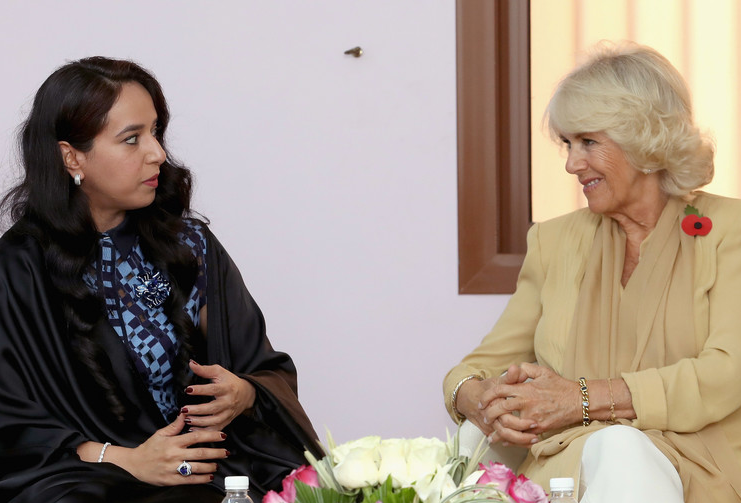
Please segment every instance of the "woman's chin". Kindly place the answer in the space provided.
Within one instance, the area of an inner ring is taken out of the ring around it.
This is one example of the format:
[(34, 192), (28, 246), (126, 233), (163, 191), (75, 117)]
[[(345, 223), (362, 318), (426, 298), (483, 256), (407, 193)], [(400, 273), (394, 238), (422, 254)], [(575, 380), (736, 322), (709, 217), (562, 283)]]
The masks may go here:
[(604, 205), (599, 203), (599, 201), (595, 201), (593, 202), (588, 200), (588, 207), (591, 212), (597, 214), (604, 214), (606, 209)]

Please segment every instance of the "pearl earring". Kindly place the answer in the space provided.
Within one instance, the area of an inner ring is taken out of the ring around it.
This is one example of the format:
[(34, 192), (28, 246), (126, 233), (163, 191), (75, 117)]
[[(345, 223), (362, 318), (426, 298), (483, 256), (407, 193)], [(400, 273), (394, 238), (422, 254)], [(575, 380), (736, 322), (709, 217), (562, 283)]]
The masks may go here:
[(74, 183), (76, 186), (80, 186), (81, 184), (81, 175), (78, 173), (74, 175)]

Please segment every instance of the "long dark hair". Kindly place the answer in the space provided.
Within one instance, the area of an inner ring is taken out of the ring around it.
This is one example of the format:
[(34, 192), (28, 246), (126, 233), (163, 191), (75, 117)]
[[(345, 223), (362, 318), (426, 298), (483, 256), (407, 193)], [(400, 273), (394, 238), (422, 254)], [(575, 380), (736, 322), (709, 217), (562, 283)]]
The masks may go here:
[(167, 150), (164, 139), (169, 121), (169, 110), (161, 88), (152, 74), (133, 62), (99, 57), (90, 57), (64, 65), (47, 78), (36, 94), (31, 111), (20, 132), (21, 153), (25, 176), (3, 199), (2, 206), (9, 208), (16, 229), (35, 237), (42, 246), (52, 285), (61, 295), (72, 350), (109, 397), (110, 410), (122, 421), (126, 412), (117, 383), (112, 381), (101, 366), (103, 352), (92, 328), (105, 314), (101, 297), (90, 290), (83, 280), (83, 274), (96, 257), (98, 250), (98, 234), (92, 218), (87, 196), (74, 184), (65, 167), (58, 142), (65, 141), (79, 151), (90, 152), (95, 137), (105, 126), (108, 113), (118, 98), (123, 84), (134, 82), (141, 84), (151, 96), (158, 118), (156, 137), (167, 154), (166, 161), (161, 165), (154, 203), (146, 207), (128, 213), (136, 228), (144, 255), (158, 269), (166, 272), (173, 286), (164, 308), (181, 341), (181, 347), (175, 367), (176, 382), (183, 390), (188, 379), (187, 363), (192, 353), (191, 341), (198, 336), (195, 326), (183, 309), (197, 276), (197, 266), (191, 250), (178, 239), (178, 234), (184, 227), (183, 217), (190, 213), (191, 177), (188, 169), (174, 161)]

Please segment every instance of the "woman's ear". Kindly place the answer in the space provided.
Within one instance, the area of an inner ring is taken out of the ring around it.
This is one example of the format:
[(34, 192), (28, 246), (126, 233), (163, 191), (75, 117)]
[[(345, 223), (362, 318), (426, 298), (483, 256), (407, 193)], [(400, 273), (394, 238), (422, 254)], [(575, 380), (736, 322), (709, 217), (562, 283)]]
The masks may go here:
[(60, 141), (58, 142), (63, 161), (70, 176), (74, 178), (74, 176), (80, 174), (80, 179), (84, 178), (84, 173), (82, 170), (81, 162), (84, 155), (65, 141)]

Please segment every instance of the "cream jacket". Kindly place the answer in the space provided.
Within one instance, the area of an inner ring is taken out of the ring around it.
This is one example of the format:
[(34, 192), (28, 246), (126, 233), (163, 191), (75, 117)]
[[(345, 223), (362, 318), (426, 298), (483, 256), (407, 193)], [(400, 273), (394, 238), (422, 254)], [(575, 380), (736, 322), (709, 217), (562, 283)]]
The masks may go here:
[[(452, 416), (450, 399), (455, 385), (467, 375), (499, 376), (512, 363), (535, 361), (572, 380), (584, 374), (588, 379), (623, 378), (629, 386), (637, 419), (622, 422), (643, 430), (676, 467), (683, 482), (686, 502), (741, 501), (741, 201), (700, 193), (691, 203), (712, 221), (712, 230), (705, 236), (690, 236), (681, 230), (686, 202), (670, 198), (655, 229), (642, 244), (640, 261), (623, 291), (620, 283), (626, 238), (613, 219), (593, 214), (585, 209), (533, 226), (528, 233), (528, 249), (516, 290), (500, 319), (479, 345), (445, 376), (444, 387), (446, 405)], [(533, 447), (519, 470), (546, 488), (551, 476), (578, 476), (582, 445), (590, 433), (608, 425), (595, 420), (588, 428), (580, 424), (546, 435)]]

